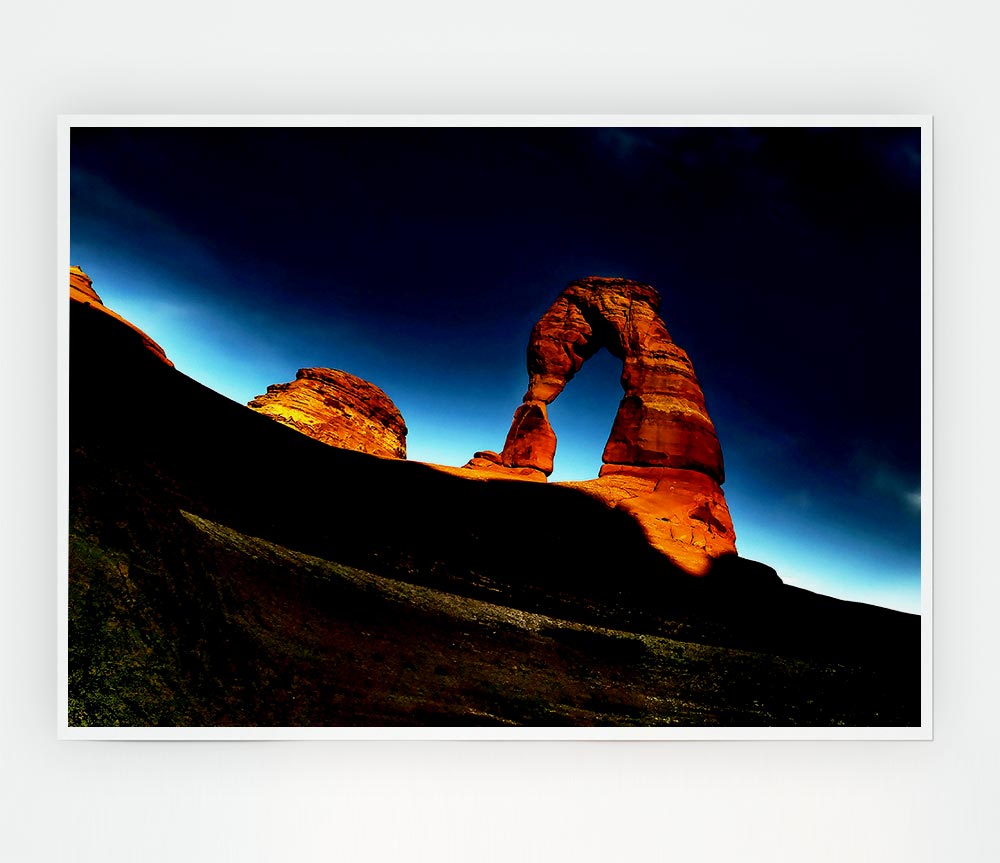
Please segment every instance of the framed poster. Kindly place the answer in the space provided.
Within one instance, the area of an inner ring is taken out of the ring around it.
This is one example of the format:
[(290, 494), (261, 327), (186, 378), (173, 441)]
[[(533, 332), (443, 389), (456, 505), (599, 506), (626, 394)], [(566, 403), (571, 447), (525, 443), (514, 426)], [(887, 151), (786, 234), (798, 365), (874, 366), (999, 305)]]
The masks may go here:
[(141, 117), (63, 117), (61, 128), (62, 487), (66, 568), (60, 576), (62, 736), (72, 738), (387, 737), (673, 739), (929, 738), (931, 732), (930, 431), (931, 120), (925, 117)]

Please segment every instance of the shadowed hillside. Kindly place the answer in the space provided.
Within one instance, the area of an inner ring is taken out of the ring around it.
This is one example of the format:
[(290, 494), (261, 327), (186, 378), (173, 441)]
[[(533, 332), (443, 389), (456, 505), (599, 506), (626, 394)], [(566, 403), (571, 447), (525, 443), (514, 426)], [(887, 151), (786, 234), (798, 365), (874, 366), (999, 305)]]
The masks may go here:
[(919, 617), (820, 596), (782, 584), (769, 567), (734, 557), (721, 558), (708, 576), (696, 580), (673, 567), (649, 545), (635, 521), (576, 489), (517, 481), (465, 479), (418, 464), (328, 447), (212, 392), (161, 361), (118, 321), (83, 304), (71, 304), (70, 458), (70, 723), (78, 725), (919, 725)]

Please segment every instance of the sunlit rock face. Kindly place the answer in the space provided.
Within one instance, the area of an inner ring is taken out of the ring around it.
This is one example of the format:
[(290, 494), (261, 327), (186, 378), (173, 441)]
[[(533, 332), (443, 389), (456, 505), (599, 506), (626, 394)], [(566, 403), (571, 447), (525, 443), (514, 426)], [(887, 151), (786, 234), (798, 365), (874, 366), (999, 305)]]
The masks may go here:
[(96, 304), (104, 306), (99, 296), (92, 286), (92, 281), (88, 275), (78, 266), (71, 266), (69, 279), (71, 299), (86, 303)]
[(705, 575), (710, 568), (712, 560), (723, 555), (736, 553), (735, 532), (722, 489), (712, 478), (698, 471), (662, 467), (605, 465), (597, 479), (559, 484), (578, 488), (631, 515), (638, 522), (650, 544), (665, 554), (677, 565), (692, 575)]
[(168, 359), (163, 348), (144, 332), (129, 321), (105, 306), (93, 286), (91, 278), (78, 266), (71, 266), (69, 272), (70, 301), (88, 306), (112, 318), (133, 332), (146, 350), (152, 353), (169, 366), (173, 367), (173, 363)]
[(266, 393), (248, 402), (248, 407), (328, 445), (384, 457), (405, 459), (407, 429), (399, 409), (378, 386), (344, 371), (320, 368), (307, 368), (298, 370), (295, 381), (268, 386)]
[[(735, 533), (721, 487), (724, 471), (721, 446), (706, 408), (704, 396), (686, 352), (674, 343), (660, 315), (661, 298), (652, 286), (620, 278), (590, 277), (569, 284), (532, 329), (527, 351), (528, 389), (515, 414), (502, 451), (491, 468), (496, 471), (552, 473), (557, 439), (549, 423), (547, 408), (590, 357), (603, 347), (623, 363), (621, 382), (624, 393), (603, 454), (604, 465), (597, 479), (570, 484), (634, 515), (652, 544), (692, 574), (705, 574), (714, 557), (735, 553)], [(483, 469), (482, 453), (468, 467)]]

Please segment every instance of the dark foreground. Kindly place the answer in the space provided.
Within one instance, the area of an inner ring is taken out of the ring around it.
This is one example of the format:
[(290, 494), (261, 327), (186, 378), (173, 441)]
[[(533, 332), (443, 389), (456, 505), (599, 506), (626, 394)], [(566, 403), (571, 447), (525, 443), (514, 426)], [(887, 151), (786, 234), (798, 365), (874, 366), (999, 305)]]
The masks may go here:
[(162, 364), (105, 316), (74, 303), (72, 323), (69, 603), (69, 724), (146, 726), (528, 725), (873, 726), (919, 725), (919, 617), (821, 596), (781, 584), (769, 568), (733, 557), (697, 581), (669, 568), (628, 518), (573, 489), (500, 480), (483, 483), (451, 476), (419, 464), (385, 460), (322, 445), (226, 399)]

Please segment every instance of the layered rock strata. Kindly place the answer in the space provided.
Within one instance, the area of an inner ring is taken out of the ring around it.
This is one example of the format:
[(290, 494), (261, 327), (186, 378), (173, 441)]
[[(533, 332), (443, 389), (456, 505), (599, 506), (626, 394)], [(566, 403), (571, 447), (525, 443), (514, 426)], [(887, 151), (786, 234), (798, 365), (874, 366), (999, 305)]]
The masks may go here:
[(120, 315), (105, 306), (93, 286), (91, 278), (78, 266), (71, 266), (69, 272), (70, 301), (90, 307), (110, 317), (129, 329), (140, 341), (144, 349), (152, 353), (169, 366), (174, 366), (165, 353), (162, 347), (135, 325)]
[(307, 368), (298, 370), (294, 382), (270, 385), (265, 393), (248, 402), (248, 407), (328, 445), (389, 458), (405, 459), (407, 429), (400, 411), (383, 390), (371, 383), (344, 371), (321, 368)]
[(466, 467), (516, 475), (529, 471), (544, 477), (552, 472), (557, 440), (546, 410), (590, 357), (603, 347), (623, 363), (621, 382), (624, 392), (603, 455), (604, 464), (597, 479), (569, 484), (635, 516), (652, 544), (693, 575), (706, 573), (715, 557), (735, 553), (735, 533), (721, 487), (725, 474), (721, 447), (689, 357), (673, 340), (659, 314), (661, 298), (652, 286), (620, 278), (588, 277), (570, 284), (534, 326), (527, 349), (528, 389), (515, 413), (501, 453), (478, 453)]

